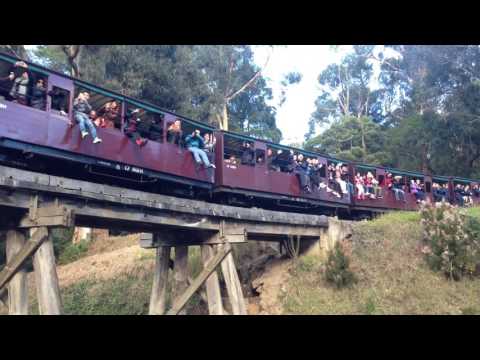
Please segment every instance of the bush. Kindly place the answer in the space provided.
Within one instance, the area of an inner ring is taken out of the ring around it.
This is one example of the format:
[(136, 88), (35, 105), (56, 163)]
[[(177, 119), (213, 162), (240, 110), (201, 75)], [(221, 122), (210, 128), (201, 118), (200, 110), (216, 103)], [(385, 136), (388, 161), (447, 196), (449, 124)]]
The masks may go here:
[(75, 261), (79, 259), (84, 256), (87, 252), (89, 247), (89, 242), (85, 240), (81, 240), (81, 241), (75, 244), (71, 243), (65, 247), (63, 249), (60, 253), (58, 259), (58, 264), (61, 265), (67, 264)]
[(467, 217), (465, 213), (457, 208), (447, 203), (428, 204), (423, 205), (420, 211), (421, 215), (421, 222), (424, 233), (424, 241), (426, 245), (423, 249), (427, 263), (433, 271), (441, 271), (450, 279), (455, 280), (459, 280), (464, 276), (472, 276), (476, 274), (476, 269), (480, 261), (480, 248), (479, 246), (480, 224), (477, 219), (471, 217)]
[(329, 252), (325, 272), (325, 277), (327, 281), (335, 285), (338, 289), (349, 286), (357, 281), (355, 274), (349, 269), (350, 263), (349, 257), (347, 254), (347, 246), (346, 242), (336, 242), (334, 249)]

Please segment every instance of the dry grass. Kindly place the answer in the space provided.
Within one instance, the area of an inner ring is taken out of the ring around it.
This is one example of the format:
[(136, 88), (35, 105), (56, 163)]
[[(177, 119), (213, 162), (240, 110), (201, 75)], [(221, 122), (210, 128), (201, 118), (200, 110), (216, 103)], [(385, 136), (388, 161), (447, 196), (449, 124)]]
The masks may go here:
[[(358, 283), (350, 288), (337, 291), (324, 281), (322, 265), (312, 258), (306, 257), (299, 259), (294, 269), (289, 284), (287, 293), (282, 299), (285, 313), (296, 314), (462, 314), (480, 313), (480, 279), (457, 282), (447, 281), (443, 275), (432, 272), (427, 266), (420, 251), (421, 231), (418, 213), (398, 213), (387, 214), (373, 221), (354, 224), (353, 251), (351, 259), (351, 267), (359, 279)], [(468, 211), (472, 215), (480, 215), (479, 209), (473, 209)]]

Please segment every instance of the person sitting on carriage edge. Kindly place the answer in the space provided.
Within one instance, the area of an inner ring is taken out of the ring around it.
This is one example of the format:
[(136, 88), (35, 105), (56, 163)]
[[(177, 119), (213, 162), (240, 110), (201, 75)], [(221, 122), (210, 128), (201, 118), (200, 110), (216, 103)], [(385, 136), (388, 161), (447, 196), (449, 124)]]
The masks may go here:
[(310, 179), (309, 174), (308, 163), (304, 160), (304, 156), (300, 153), (298, 156), (297, 160), (297, 164), (295, 169), (295, 173), (299, 179), (300, 185), (302, 190), (307, 193), (310, 193), (311, 191)]
[(132, 111), (127, 113), (126, 117), (128, 126), (127, 124), (124, 131), (126, 136), (128, 137), (140, 147), (144, 146), (149, 140), (142, 138), (138, 130), (138, 126), (142, 121), (138, 115), (141, 109), (135, 109)]
[(81, 133), (81, 138), (83, 139), (90, 134), (93, 138), (93, 142), (94, 144), (102, 142), (102, 141), (97, 135), (95, 127), (89, 115), (92, 110), (92, 108), (88, 102), (90, 97), (89, 93), (84, 91), (85, 92), (80, 92), (78, 96), (74, 101), (73, 107), (74, 111), (74, 117), (79, 126)]
[(203, 149), (204, 145), (204, 141), (200, 134), (200, 130), (196, 129), (192, 134), (188, 135), (185, 139), (185, 143), (188, 150), (193, 154), (196, 164), (199, 165), (203, 162), (204, 166), (208, 168), (215, 168), (215, 165), (210, 163), (207, 155)]

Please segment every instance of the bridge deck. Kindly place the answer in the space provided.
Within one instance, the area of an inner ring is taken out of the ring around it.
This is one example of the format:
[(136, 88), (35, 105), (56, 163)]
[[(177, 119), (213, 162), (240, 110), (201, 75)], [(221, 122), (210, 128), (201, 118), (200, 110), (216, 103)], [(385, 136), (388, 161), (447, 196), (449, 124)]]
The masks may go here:
[(191, 237), (192, 232), (217, 233), (230, 236), (230, 242), (241, 241), (243, 234), (252, 240), (259, 239), (264, 240), (281, 235), (294, 235), (312, 237), (319, 237), (322, 229), (328, 226), (328, 218), (324, 216), (280, 212), (254, 208), (242, 208), (139, 191), (38, 173), (8, 167), (0, 166), (0, 211), (10, 216), (1, 216), (0, 227), (8, 228), (10, 219), (16, 215), (21, 218), (30, 207), (33, 195), (38, 195), (38, 206), (48, 206), (54, 204), (72, 209), (75, 215), (75, 225), (102, 228), (116, 228), (132, 231), (151, 232), (169, 229), (181, 230)]

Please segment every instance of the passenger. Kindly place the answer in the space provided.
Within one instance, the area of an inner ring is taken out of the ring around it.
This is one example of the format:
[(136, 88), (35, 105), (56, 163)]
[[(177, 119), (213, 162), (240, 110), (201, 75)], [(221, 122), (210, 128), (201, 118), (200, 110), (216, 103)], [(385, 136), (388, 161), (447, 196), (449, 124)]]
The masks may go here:
[(397, 201), (401, 201), (406, 202), (405, 193), (404, 189), (403, 191), (403, 186), (401, 182), (400, 181), (402, 178), (402, 176), (395, 176), (394, 179), (392, 186), (392, 190), (394, 193), (395, 197)]
[(267, 161), (268, 169), (272, 171), (278, 172), (281, 171), (281, 168), (279, 164), (279, 156), (282, 152), (282, 150), (278, 150), (277, 154), (274, 155), (273, 150), (270, 148), (268, 148), (267, 151)]
[(313, 160), (312, 158), (312, 163), (310, 171), (310, 180), (312, 187), (312, 189), (320, 189), (321, 180), (321, 176), (320, 172), (323, 165), (324, 164), (320, 164), (318, 158), (314, 158)]
[(151, 120), (149, 134), (146, 134), (148, 138), (154, 141), (160, 142), (162, 139), (163, 132), (163, 128), (162, 123), (164, 116), (163, 114), (155, 114)]
[(342, 179), (342, 163), (339, 163), (335, 168), (335, 181), (339, 184), (340, 188), (340, 191), (344, 194), (348, 194), (347, 183), (343, 180)]
[(21, 75), (15, 79), (11, 90), (10, 95), (14, 102), (17, 102), (23, 105), (28, 105), (27, 95), (29, 83), (30, 83), (30, 78), (27, 70), (23, 70)]
[(480, 197), (480, 188), (478, 184), (474, 184), (472, 188), (472, 190), (473, 196), (478, 197)]
[(124, 131), (127, 137), (128, 137), (139, 146), (142, 147), (147, 144), (148, 140), (142, 137), (137, 129), (138, 125), (143, 121), (138, 115), (140, 113), (140, 109), (135, 109), (126, 115), (127, 120), (127, 125)]
[(420, 185), (420, 181), (419, 180), (415, 181), (414, 179), (411, 179), (410, 184), (410, 192), (415, 196), (417, 204), (424, 200), (424, 193)]
[(357, 200), (365, 200), (365, 195), (364, 180), (360, 173), (357, 173), (356, 177), (355, 178), (355, 183), (357, 190)]
[(94, 144), (102, 142), (102, 141), (97, 135), (95, 127), (93, 123), (89, 117), (89, 115), (92, 110), (92, 108), (88, 102), (90, 96), (88, 92), (84, 91), (79, 93), (78, 97), (74, 101), (73, 107), (74, 111), (74, 117), (78, 124), (81, 132), (81, 138), (84, 139), (90, 133), (93, 138), (93, 142)]
[(467, 206), (469, 206), (473, 205), (473, 200), (472, 198), (473, 194), (471, 190), (469, 185), (466, 185), (464, 188), (464, 201)]
[(12, 70), (7, 77), (0, 78), (0, 99), (11, 100), (10, 93), (11, 90), (15, 79), (15, 74)]
[(250, 142), (244, 142), (243, 147), (243, 151), (241, 157), (241, 164), (246, 165), (254, 166), (255, 164), (255, 151), (254, 151)]
[(464, 206), (463, 193), (462, 189), (460, 184), (457, 184), (454, 189), (455, 200), (460, 206)]
[(101, 123), (100, 127), (105, 128), (115, 128), (115, 124), (120, 124), (120, 107), (116, 101), (112, 101), (106, 103), (99, 112)]
[(285, 169), (284, 167), (285, 172), (291, 173), (294, 171), (296, 164), (296, 157), (294, 154), (293, 150), (290, 150), (287, 159), (287, 163)]
[(374, 190), (374, 196), (379, 199), (383, 198), (383, 190), (378, 180), (374, 177), (373, 177), (371, 181), (372, 181), (372, 185)]
[(215, 148), (216, 143), (216, 139), (214, 135), (207, 132), (207, 133), (204, 134), (204, 142), (205, 146), (204, 150), (208, 153), (213, 153)]
[(297, 164), (295, 169), (295, 173), (299, 179), (301, 190), (307, 193), (310, 193), (311, 191), (310, 179), (308, 171), (308, 165), (307, 161), (304, 160), (304, 158), (303, 154), (299, 154), (297, 158)]
[(238, 164), (238, 161), (234, 155), (232, 155), (227, 159), (223, 161), (227, 164), (227, 167), (230, 168), (236, 169)]
[(375, 196), (374, 181), (375, 179), (373, 175), (370, 171), (368, 171), (364, 179), (365, 183), (366, 195), (372, 199), (374, 199), (377, 197)]
[(45, 87), (44, 80), (45, 79), (39, 78), (36, 83), (35, 87), (32, 89), (31, 106), (34, 108), (41, 110), (45, 110), (46, 100), (46, 93), (47, 91)]
[(170, 125), (167, 130), (167, 142), (174, 144), (179, 145), (182, 138), (183, 133), (181, 127), (181, 120), (177, 118), (174, 122), (174, 123), (170, 124)]
[(208, 159), (207, 155), (203, 149), (204, 145), (204, 141), (200, 134), (200, 130), (196, 129), (194, 132), (186, 137), (185, 141), (187, 149), (193, 154), (196, 164), (199, 165), (203, 162), (204, 166), (208, 168), (210, 167), (215, 168), (215, 165), (210, 163), (209, 159)]

